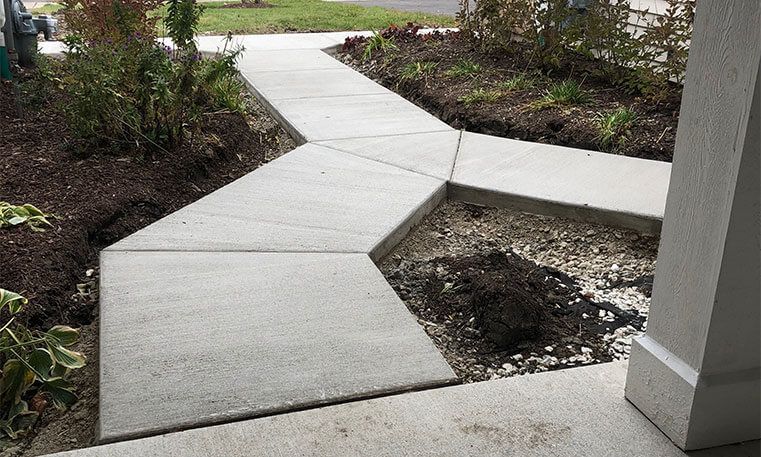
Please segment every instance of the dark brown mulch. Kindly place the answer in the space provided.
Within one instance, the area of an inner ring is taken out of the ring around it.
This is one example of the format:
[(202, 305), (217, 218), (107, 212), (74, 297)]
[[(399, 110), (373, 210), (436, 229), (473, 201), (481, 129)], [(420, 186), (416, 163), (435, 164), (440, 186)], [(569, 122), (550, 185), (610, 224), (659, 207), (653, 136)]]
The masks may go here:
[[(558, 359), (576, 356), (580, 347), (590, 348), (596, 356), (595, 362), (612, 361), (601, 336), (617, 328), (628, 325), (641, 329), (644, 320), (641, 316), (621, 310), (609, 303), (594, 303), (581, 294), (580, 289), (572, 278), (551, 267), (543, 267), (512, 252), (504, 253), (497, 250), (477, 255), (438, 257), (426, 262), (411, 262), (401, 271), (386, 278), (402, 298), (414, 295), (420, 299), (406, 302), (412, 313), (427, 323), (426, 328), (436, 327), (436, 333), (432, 338), (449, 360), (450, 364), (460, 378), (469, 381), (483, 380), (466, 367), (475, 364), (498, 369), (516, 353), (531, 354), (546, 354), (545, 347), (550, 346), (554, 348), (552, 355)], [(597, 316), (601, 309), (615, 314), (614, 320), (603, 324), (589, 316)]]
[(232, 3), (225, 3), (222, 8), (232, 9), (251, 8), (271, 8), (275, 6), (263, 1), (257, 3), (252, 0), (243, 0), (238, 2)]
[(85, 270), (96, 265), (99, 250), (258, 167), (266, 155), (283, 147), (281, 140), (286, 134), (273, 122), (256, 118), (254, 129), (248, 122), (252, 120), (238, 114), (222, 113), (207, 115), (200, 134), (193, 142), (172, 152), (144, 154), (90, 150), (91, 155), (82, 158), (73, 145), (66, 121), (54, 102), (44, 105), (40, 111), (25, 109), (20, 118), (16, 110), (12, 84), (0, 84), (0, 123), (3, 127), (2, 150), (0, 157), (0, 200), (16, 204), (29, 203), (55, 215), (52, 228), (41, 234), (22, 226), (0, 230), (0, 251), (4, 254), (0, 267), (0, 287), (23, 293), (31, 301), (19, 319), (34, 328), (45, 329), (55, 324), (88, 325), (96, 316), (96, 302), (77, 298), (77, 284), (83, 280)]
[[(478, 51), (467, 39), (455, 33), (442, 34), (426, 39), (396, 39), (397, 49), (390, 53), (375, 52), (369, 61), (362, 61), (363, 39), (349, 40), (353, 47), (343, 57), (348, 63), (437, 116), (455, 128), (504, 137), (614, 153), (635, 157), (664, 161), (672, 161), (682, 88), (674, 84), (666, 97), (656, 103), (642, 96), (629, 94), (592, 73), (593, 62), (581, 56), (576, 56), (549, 73), (518, 53)], [(637, 113), (637, 119), (625, 143), (615, 148), (603, 147), (598, 139), (597, 118), (600, 113), (613, 111), (621, 107), (629, 107)], [(591, 96), (592, 101), (586, 105), (538, 108), (533, 104), (543, 97), (550, 85), (570, 78), (576, 79)], [(503, 95), (496, 102), (467, 105), (457, 99), (477, 88), (500, 91)], [(400, 74), (406, 65), (418, 62), (436, 62), (435, 73), (421, 79), (401, 79)], [(508, 91), (499, 89), (499, 84), (520, 73), (526, 73), (536, 78), (538, 84), (529, 89)], [(482, 66), (483, 70), (477, 75), (454, 77), (444, 73), (462, 59), (468, 59)]]

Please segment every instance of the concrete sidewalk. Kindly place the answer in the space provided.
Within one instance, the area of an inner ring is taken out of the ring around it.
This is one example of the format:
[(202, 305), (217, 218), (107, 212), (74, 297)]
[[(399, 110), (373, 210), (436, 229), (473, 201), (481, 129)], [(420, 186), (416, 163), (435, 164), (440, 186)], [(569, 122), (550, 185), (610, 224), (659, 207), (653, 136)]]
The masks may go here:
[[(401, 240), (407, 231), (447, 196), (511, 206), (518, 200), (532, 202), (533, 213), (575, 215), (585, 220), (654, 229), (662, 217), (671, 164), (459, 132), (407, 100), (364, 77), (321, 51), (339, 46), (351, 32), (331, 33), (240, 36), (234, 40), (245, 47), (238, 66), (249, 88), (303, 146), (107, 248), (101, 257), (100, 442), (111, 442), (193, 428), (190, 432), (81, 451), (81, 455), (167, 455), (187, 445), (187, 455), (246, 455), (290, 448), (284, 455), (339, 454), (407, 455), (468, 453), (471, 448), (490, 455), (501, 449), (509, 455), (576, 455), (587, 445), (591, 455), (613, 455), (684, 455), (622, 399), (623, 369), (600, 365), (574, 373), (479, 384), (338, 407), (220, 427), (214, 424), (456, 383), (451, 369), (373, 264)], [(199, 36), (199, 51), (212, 54), (224, 44), (223, 37)], [(383, 420), (366, 428), (346, 410)], [(60, 43), (48, 42), (41, 52), (60, 53)]]
[(759, 457), (759, 441), (684, 454), (624, 397), (625, 363), (612, 363), (398, 395), (177, 433), (60, 454), (68, 457), (221, 456), (232, 457), (257, 456), (328, 456), (335, 457), (380, 456), (386, 457), (409, 456), (611, 457)]

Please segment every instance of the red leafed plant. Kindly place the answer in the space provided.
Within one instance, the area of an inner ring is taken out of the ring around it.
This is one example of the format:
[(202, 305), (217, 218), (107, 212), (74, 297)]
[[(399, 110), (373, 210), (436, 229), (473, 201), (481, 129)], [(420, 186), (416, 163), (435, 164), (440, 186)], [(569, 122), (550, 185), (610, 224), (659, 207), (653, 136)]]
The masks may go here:
[(145, 37), (155, 37), (155, 24), (159, 17), (148, 14), (162, 5), (163, 0), (62, 0), (65, 19), (70, 30), (84, 40), (98, 40), (118, 42), (123, 42), (136, 34)]

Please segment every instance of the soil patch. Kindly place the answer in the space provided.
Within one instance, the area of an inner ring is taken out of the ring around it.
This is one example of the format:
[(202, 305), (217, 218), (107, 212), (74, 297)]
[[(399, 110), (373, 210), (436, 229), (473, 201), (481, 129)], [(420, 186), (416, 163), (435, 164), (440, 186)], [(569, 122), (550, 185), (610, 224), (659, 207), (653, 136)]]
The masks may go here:
[[(656, 103), (639, 95), (630, 94), (595, 75), (592, 61), (581, 56), (562, 62), (559, 68), (549, 72), (518, 53), (481, 51), (458, 33), (436, 34), (414, 38), (402, 32), (396, 32), (395, 49), (374, 52), (370, 59), (362, 59), (366, 38), (350, 38), (339, 58), (368, 76), (412, 101), (457, 129), (516, 139), (594, 150), (662, 161), (672, 161), (682, 88), (675, 85), (666, 97)], [(599, 126), (601, 114), (614, 112), (623, 106), (636, 112), (635, 121), (629, 126), (623, 142), (610, 145), (602, 144)], [(539, 107), (538, 103), (552, 85), (571, 79), (578, 82), (590, 100), (585, 104)], [(449, 71), (463, 60), (477, 65), (479, 70), (470, 74), (452, 75)], [(463, 99), (475, 91), (493, 95), (494, 99), (467, 104)], [(410, 66), (427, 63), (433, 66), (416, 73), (410, 73)], [(517, 75), (532, 83), (510, 87)]]
[(449, 202), (438, 208), (379, 264), (388, 281), (413, 313), (461, 379), (470, 382), (628, 358), (631, 337), (643, 332), (649, 304), (648, 278), (653, 271), (658, 239), (607, 227), (521, 213), (514, 211)]
[(0, 156), (0, 200), (16, 204), (30, 203), (56, 216), (51, 220), (53, 227), (44, 232), (35, 232), (24, 226), (0, 230), (0, 247), (5, 257), (0, 269), (0, 287), (24, 294), (31, 301), (17, 319), (31, 328), (45, 330), (58, 323), (83, 328), (81, 348), (88, 359), (88, 367), (74, 375), (80, 400), (69, 412), (57, 412), (49, 407), (38, 424), (37, 435), (18, 443), (7, 455), (35, 455), (91, 445), (94, 437), (93, 423), (97, 418), (97, 279), (98, 252), (105, 247), (244, 175), (270, 160), (294, 148), (295, 144), (263, 108), (250, 98), (250, 115), (220, 112), (206, 114), (201, 128), (192, 141), (175, 151), (147, 154), (126, 150), (88, 149), (85, 156), (70, 135), (56, 93), (46, 97), (39, 109), (19, 108), (13, 84), (0, 84), (0, 122), (4, 127), (3, 152)]
[(251, 0), (243, 0), (238, 2), (232, 3), (225, 3), (222, 8), (232, 9), (249, 8), (272, 8), (275, 6), (263, 1), (258, 2)]

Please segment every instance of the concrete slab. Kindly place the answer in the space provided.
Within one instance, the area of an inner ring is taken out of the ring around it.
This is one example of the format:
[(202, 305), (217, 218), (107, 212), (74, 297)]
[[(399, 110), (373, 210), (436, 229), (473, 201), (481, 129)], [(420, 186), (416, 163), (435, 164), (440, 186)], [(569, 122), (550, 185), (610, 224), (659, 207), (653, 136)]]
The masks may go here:
[(101, 255), (100, 342), (100, 440), (106, 442), (363, 397), (454, 382), (452, 370), (368, 257), (360, 254), (302, 254), (202, 252), (107, 252)]
[(279, 71), (284, 72), (308, 70), (348, 69), (348, 67), (324, 52), (320, 50), (312, 49), (298, 49), (294, 50), (261, 51), (247, 50), (240, 58), (237, 66), (242, 73), (247, 74), (251, 73)]
[(459, 131), (438, 132), (380, 137), (361, 138), (325, 141), (317, 143), (360, 156), (445, 180), (450, 179), (461, 136)]
[(284, 72), (280, 71), (263, 73), (259, 72), (253, 73), (242, 71), (242, 75), (251, 90), (257, 94), (259, 99), (264, 98), (270, 103), (278, 100), (307, 98), (373, 94), (391, 94), (389, 90), (355, 71), (347, 68), (341, 69), (313, 70)]
[(67, 47), (62, 41), (38, 41), (38, 53), (52, 57), (63, 57)]
[(310, 144), (300, 147), (238, 180), (118, 242), (107, 249), (114, 250), (309, 252), (351, 252), (368, 253), (377, 259), (403, 237), (410, 227), (437, 205), (445, 196), (445, 185), (443, 181), (324, 147)]
[(462, 137), (449, 192), (453, 199), (494, 206), (513, 206), (526, 211), (564, 216), (626, 227), (645, 232), (659, 233), (664, 210), (671, 169), (671, 163), (660, 162), (570, 148), (519, 141), (465, 132)]
[[(682, 457), (686, 456), (623, 397), (625, 364), (606, 364), (398, 395), (189, 431), (73, 452), (65, 455), (74, 456), (129, 457), (181, 455), (190, 457), (212, 455), (239, 457), (253, 455), (311, 456), (501, 456), (546, 457), (588, 456), (603, 457)], [(689, 453), (690, 457), (759, 457), (759, 442)]]
[[(247, 50), (277, 50), (300, 49), (322, 49), (331, 47), (337, 45), (337, 40), (329, 36), (324, 35), (320, 33), (288, 33), (284, 34), (252, 35), (234, 35), (232, 42), (235, 45), (241, 45)], [(212, 53), (217, 52), (224, 47), (226, 36), (197, 36), (196, 39), (198, 43), (199, 51), (206, 53)]]
[(381, 94), (271, 101), (272, 107), (294, 135), (306, 142), (321, 141), (325, 140), (418, 133), (437, 131), (452, 131), (451, 127), (415, 105), (394, 93)]

